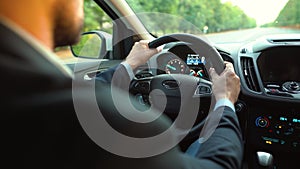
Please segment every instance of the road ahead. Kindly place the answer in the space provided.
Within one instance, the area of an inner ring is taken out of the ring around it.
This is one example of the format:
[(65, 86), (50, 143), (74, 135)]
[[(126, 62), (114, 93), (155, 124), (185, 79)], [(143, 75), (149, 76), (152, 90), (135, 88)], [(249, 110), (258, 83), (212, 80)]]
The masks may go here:
[[(243, 42), (251, 41), (255, 40), (260, 37), (266, 35), (282, 34), (289, 33), (296, 33), (300, 34), (300, 30), (294, 29), (274, 28), (256, 28), (252, 29), (240, 30), (234, 31), (230, 31), (226, 32), (209, 34), (205, 35), (209, 40), (210, 41), (214, 43)], [(68, 50), (68, 49), (64, 51), (60, 51), (57, 53), (60, 58), (66, 62), (72, 62), (77, 61), (77, 58), (73, 57), (72, 53)]]
[(300, 30), (298, 29), (278, 28), (256, 28), (252, 29), (241, 30), (235, 31), (231, 31), (219, 33), (207, 34), (206, 37), (211, 41), (215, 43), (234, 42), (240, 42), (251, 41), (261, 37), (261, 36), (268, 35), (281, 34), (292, 33), (296, 33), (300, 34)]

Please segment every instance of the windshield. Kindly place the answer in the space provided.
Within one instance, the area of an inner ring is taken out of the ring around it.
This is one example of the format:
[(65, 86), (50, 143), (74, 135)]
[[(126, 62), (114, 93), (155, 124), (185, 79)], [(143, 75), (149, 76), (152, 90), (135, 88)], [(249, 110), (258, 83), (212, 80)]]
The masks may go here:
[(150, 0), (127, 0), (128, 3), (139, 17), (148, 30), (155, 36), (160, 36), (171, 33), (181, 32), (197, 34), (205, 34), (208, 39), (215, 43), (226, 43), (250, 41), (264, 35), (275, 34), (300, 33), (300, 0)]

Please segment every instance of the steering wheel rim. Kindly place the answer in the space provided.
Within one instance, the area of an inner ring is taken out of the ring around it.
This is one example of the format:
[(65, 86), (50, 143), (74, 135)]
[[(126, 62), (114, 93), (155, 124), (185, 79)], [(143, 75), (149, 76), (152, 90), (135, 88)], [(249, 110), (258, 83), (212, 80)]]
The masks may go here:
[[(197, 53), (201, 52), (206, 58), (206, 62), (205, 67), (207, 70), (212, 67), (213, 67), (219, 75), (224, 69), (224, 62), (222, 58), (215, 48), (211, 45), (205, 37), (188, 34), (182, 33), (184, 34), (171, 34), (160, 37), (152, 41), (148, 44), (149, 48), (156, 48), (160, 46), (168, 43), (182, 41), (193, 45), (189, 46), (193, 51)], [(158, 75), (148, 78), (144, 78), (140, 80), (144, 84), (140, 86), (144, 86), (143, 90), (144, 94), (149, 93), (155, 89), (161, 90), (165, 93), (168, 99), (168, 95), (172, 95), (172, 97), (179, 97), (175, 93), (177, 92), (175, 88), (170, 88), (166, 87), (165, 82), (169, 82), (172, 87), (175, 83), (173, 82), (182, 83), (187, 80), (189, 83), (193, 83), (192, 86), (195, 86), (195, 82), (197, 81), (197, 84), (194, 90), (195, 91), (202, 85), (211, 87), (211, 82), (205, 80), (200, 78), (195, 81), (195, 77), (191, 76), (187, 76), (181, 81), (173, 81), (171, 75)], [(184, 139), (188, 140), (200, 135), (199, 134), (204, 125), (204, 120), (197, 124), (192, 127), (186, 135)], [(158, 100), (156, 95), (152, 95), (152, 99), (155, 100), (150, 103), (152, 104), (158, 104), (154, 102)], [(139, 86), (139, 80), (137, 80), (133, 86)], [(149, 84), (145, 91), (145, 82)], [(194, 94), (191, 98), (196, 96)], [(203, 94), (199, 97), (204, 96)], [(210, 87), (210, 91), (212, 90)], [(191, 91), (188, 93), (192, 93)], [(185, 104), (187, 103), (182, 103)]]
[(178, 33), (176, 34), (171, 34), (163, 36), (160, 37), (152, 41), (148, 44), (149, 48), (156, 48), (162, 45), (173, 42), (177, 42), (180, 41), (189, 43), (194, 45), (190, 47), (193, 51), (197, 51), (200, 49), (195, 48), (194, 44), (198, 44), (195, 46), (201, 46), (202, 53), (204, 53), (206, 57), (206, 63), (205, 67), (209, 70), (209, 68), (213, 67), (219, 75), (224, 69), (224, 62), (221, 56), (217, 51), (209, 42), (204, 36), (197, 36), (190, 34), (182, 33)]

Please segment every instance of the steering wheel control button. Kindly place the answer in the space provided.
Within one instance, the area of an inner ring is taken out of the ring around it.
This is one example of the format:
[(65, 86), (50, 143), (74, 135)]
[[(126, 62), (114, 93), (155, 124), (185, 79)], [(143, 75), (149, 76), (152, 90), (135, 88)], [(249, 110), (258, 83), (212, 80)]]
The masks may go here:
[(211, 87), (209, 85), (201, 83), (200, 82), (196, 89), (195, 94), (197, 96), (206, 96), (204, 95), (210, 96), (212, 93)]
[(150, 87), (150, 86), (149, 82), (143, 81), (145, 82), (140, 82), (136, 83), (134, 87), (135, 87), (135, 89), (142, 93), (149, 93)]
[(167, 80), (163, 82), (162, 85), (167, 89), (178, 89), (179, 87), (179, 86), (177, 82), (178, 81), (172, 80)]
[(263, 128), (265, 128), (269, 126), (269, 120), (265, 117), (264, 117), (261, 116), (257, 118), (255, 122), (256, 126)]

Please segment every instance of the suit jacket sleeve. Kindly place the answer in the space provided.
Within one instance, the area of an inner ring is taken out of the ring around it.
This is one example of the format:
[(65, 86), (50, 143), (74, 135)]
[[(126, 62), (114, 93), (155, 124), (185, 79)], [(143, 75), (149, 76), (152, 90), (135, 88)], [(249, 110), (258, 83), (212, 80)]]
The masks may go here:
[[(179, 152), (176, 153), (176, 149), (169, 152), (165, 153), (165, 156), (175, 162), (178, 168), (180, 166), (184, 168), (204, 168), (222, 169), (226, 168), (235, 169), (240, 169), (243, 156), (243, 142), (240, 128), (237, 116), (235, 112), (231, 108), (223, 106), (214, 111), (222, 113), (222, 116), (217, 127), (211, 136), (205, 142), (201, 144), (200, 149), (196, 150), (195, 158)], [(131, 79), (130, 78), (125, 67), (121, 64), (109, 70), (98, 75), (96, 79), (103, 82), (110, 83), (115, 87), (128, 91), (129, 84)]]
[(113, 67), (101, 73), (96, 76), (96, 80), (102, 83), (106, 83), (123, 90), (128, 91), (131, 80), (131, 78), (127, 70), (123, 64), (119, 64), (119, 65)]
[(231, 108), (227, 107), (219, 107), (216, 111), (222, 112), (222, 116), (218, 126), (211, 136), (205, 142), (201, 144), (195, 155), (195, 157), (199, 159), (198, 162), (200, 162), (200, 168), (205, 168), (222, 169), (226, 168), (229, 169), (237, 169), (241, 168), (241, 166), (243, 155), (243, 142), (240, 128), (237, 116), (235, 112)]
[(116, 66), (110, 68), (105, 71), (100, 73), (96, 75), (96, 80), (100, 81), (104, 83), (111, 83), (111, 81), (113, 77), (113, 75), (116, 70), (120, 65), (116, 65)]

